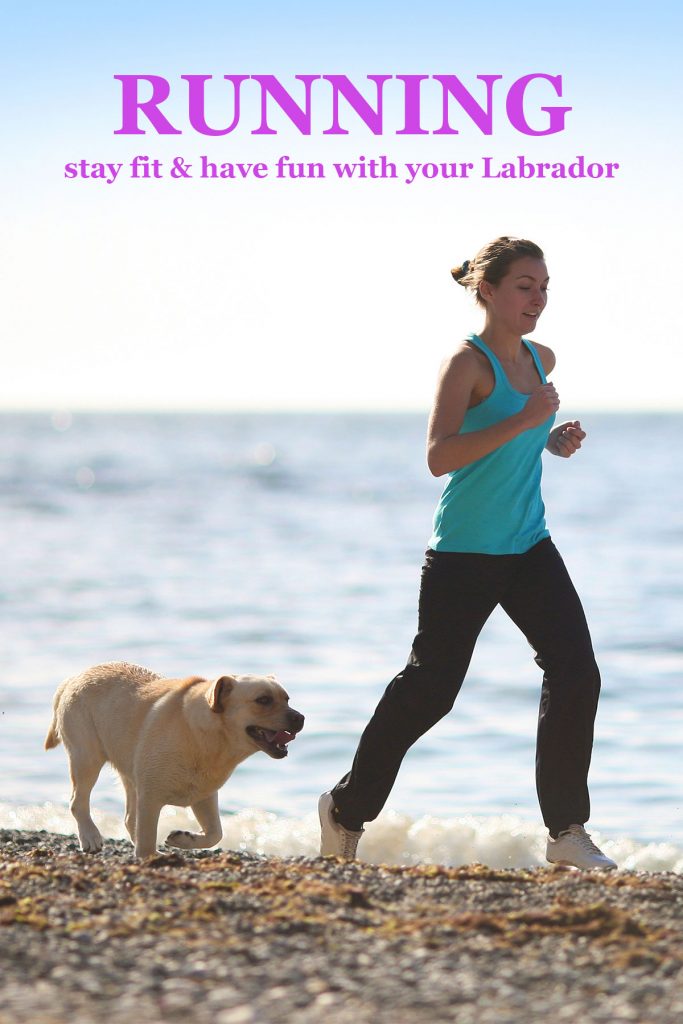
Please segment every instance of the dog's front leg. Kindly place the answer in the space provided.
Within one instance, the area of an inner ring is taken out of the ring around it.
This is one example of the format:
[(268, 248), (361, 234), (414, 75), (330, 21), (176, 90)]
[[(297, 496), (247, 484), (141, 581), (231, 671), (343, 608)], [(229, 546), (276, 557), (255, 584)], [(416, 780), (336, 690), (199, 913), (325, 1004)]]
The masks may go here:
[(202, 830), (202, 834), (181, 830), (172, 831), (166, 838), (166, 845), (184, 849), (205, 849), (216, 845), (223, 836), (218, 807), (218, 797), (217, 792), (202, 801), (192, 804), (191, 808)]
[(143, 792), (138, 794), (136, 813), (135, 840), (135, 854), (139, 859), (153, 855), (157, 849), (157, 831), (160, 812), (163, 805), (149, 795)]

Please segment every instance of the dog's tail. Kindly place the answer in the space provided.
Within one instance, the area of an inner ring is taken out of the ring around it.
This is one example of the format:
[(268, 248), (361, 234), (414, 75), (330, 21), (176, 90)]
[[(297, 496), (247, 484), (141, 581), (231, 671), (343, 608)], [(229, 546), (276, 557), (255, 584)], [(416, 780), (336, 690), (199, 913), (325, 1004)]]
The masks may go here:
[(61, 740), (56, 723), (54, 720), (51, 724), (44, 743), (45, 751), (55, 747), (60, 744)]
[(61, 740), (58, 730), (56, 721), (54, 717), (44, 742), (45, 751), (55, 747), (60, 744)]
[(60, 687), (55, 695), (53, 707), (53, 718), (44, 742), (44, 749), (48, 750), (53, 748), (60, 744), (61, 740), (57, 719), (57, 714), (61, 693), (62, 687)]

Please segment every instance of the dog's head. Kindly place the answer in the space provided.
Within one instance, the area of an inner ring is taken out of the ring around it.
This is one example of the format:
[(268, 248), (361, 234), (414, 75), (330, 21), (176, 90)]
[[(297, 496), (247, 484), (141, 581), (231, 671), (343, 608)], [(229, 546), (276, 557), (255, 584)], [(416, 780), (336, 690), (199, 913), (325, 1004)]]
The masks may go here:
[(222, 676), (213, 683), (207, 692), (207, 700), (212, 711), (218, 714), (224, 714), (233, 728), (237, 728), (254, 745), (254, 749), (261, 749), (274, 758), (284, 758), (288, 755), (287, 745), (304, 726), (304, 716), (289, 706), (289, 696), (272, 676), (263, 677), (249, 676)]

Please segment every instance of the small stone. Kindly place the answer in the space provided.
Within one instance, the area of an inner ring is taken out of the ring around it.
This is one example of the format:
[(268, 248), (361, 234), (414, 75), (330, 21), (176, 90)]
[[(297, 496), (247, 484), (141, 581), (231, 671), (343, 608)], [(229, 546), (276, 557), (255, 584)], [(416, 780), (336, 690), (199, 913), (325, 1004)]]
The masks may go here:
[(317, 1009), (324, 1009), (331, 1006), (337, 1001), (338, 997), (332, 992), (324, 992), (317, 996), (314, 1002), (314, 1007)]
[(220, 987), (212, 989), (206, 996), (206, 1003), (212, 1006), (218, 1006), (228, 1004), (233, 1004), (241, 998), (238, 990), (231, 986), (221, 985)]
[(247, 1005), (241, 1005), (219, 1013), (216, 1018), (216, 1024), (250, 1024), (257, 1019), (255, 1014), (251, 1007)]

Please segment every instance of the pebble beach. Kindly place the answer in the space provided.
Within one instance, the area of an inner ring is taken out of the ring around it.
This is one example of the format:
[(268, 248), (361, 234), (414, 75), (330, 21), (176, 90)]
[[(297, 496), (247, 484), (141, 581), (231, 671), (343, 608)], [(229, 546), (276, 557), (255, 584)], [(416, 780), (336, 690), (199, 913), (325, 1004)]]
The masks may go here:
[(107, 840), (100, 855), (83, 855), (74, 836), (0, 829), (0, 1024), (77, 1024), (192, 1021), (231, 1024), (332, 1021), (342, 1024), (432, 1024), (443, 1021), (477, 1024), (551, 1020), (677, 1024), (683, 1017), (683, 877), (669, 872), (582, 872), (558, 867), (500, 871), (476, 864), (464, 867), (372, 865), (326, 858), (277, 858), (227, 851), (163, 852), (140, 863), (127, 842)]

